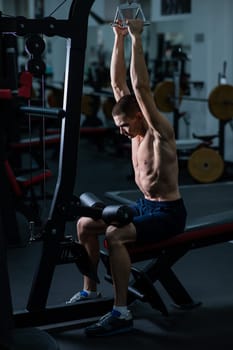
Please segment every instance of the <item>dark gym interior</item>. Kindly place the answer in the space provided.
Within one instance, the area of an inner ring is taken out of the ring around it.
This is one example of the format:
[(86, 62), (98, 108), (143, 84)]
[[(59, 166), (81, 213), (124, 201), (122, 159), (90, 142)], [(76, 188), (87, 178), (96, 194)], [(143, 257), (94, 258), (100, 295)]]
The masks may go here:
[[(0, 350), (38, 349), (59, 350), (114, 348), (140, 349), (144, 346), (159, 349), (232, 349), (233, 291), (232, 265), (233, 247), (233, 149), (232, 145), (233, 97), (233, 68), (226, 66), (233, 50), (225, 50), (217, 63), (208, 56), (215, 76), (208, 79), (194, 72), (196, 50), (204, 54), (200, 45), (208, 45), (202, 36), (208, 35), (194, 22), (204, 8), (200, 0), (180, 1), (128, 1), (76, 0), (63, 2), (35, 1), (31, 8), (26, 0), (20, 6), (16, 0), (11, 0), (8, 5), (0, 1), (0, 108), (1, 112), (0, 149), (1, 212), (0, 223)], [(154, 245), (132, 249), (132, 267), (128, 297), (134, 320), (133, 332), (98, 338), (85, 337), (84, 328), (109, 311), (113, 302), (113, 293), (104, 236), (101, 242), (101, 259), (98, 274), (99, 282), (98, 289), (104, 298), (67, 305), (65, 301), (82, 288), (83, 274), (93, 274), (86, 253), (77, 242), (76, 229), (77, 218), (87, 212), (80, 202), (80, 196), (86, 192), (94, 193), (106, 205), (130, 205), (142, 196), (134, 181), (130, 143), (115, 127), (110, 116), (114, 101), (109, 82), (109, 62), (108, 41), (112, 31), (109, 19), (113, 21), (123, 5), (132, 6), (132, 3), (141, 6), (145, 29), (148, 37), (155, 33), (157, 50), (148, 52), (148, 64), (154, 98), (159, 108), (172, 123), (176, 135), (180, 190), (188, 212), (186, 229), (177, 236)], [(188, 45), (177, 44), (172, 35), (161, 34), (161, 27), (166, 33), (165, 24), (169, 33), (195, 27), (193, 35), (196, 47), (191, 54)], [(230, 0), (225, 0), (220, 17), (228, 23), (228, 17), (233, 5)], [(95, 50), (97, 29), (108, 28), (99, 35), (98, 60), (91, 62), (91, 55)], [(206, 0), (212, 5), (209, 29), (219, 8), (218, 0)], [(177, 73), (179, 88), (182, 92), (179, 104), (170, 96), (177, 96)], [(68, 45), (60, 47), (59, 37)], [(65, 63), (61, 78), (59, 68)], [(219, 66), (223, 63), (223, 71), (218, 73)], [(64, 52), (61, 60), (57, 52)], [(102, 51), (105, 44), (106, 52)]]

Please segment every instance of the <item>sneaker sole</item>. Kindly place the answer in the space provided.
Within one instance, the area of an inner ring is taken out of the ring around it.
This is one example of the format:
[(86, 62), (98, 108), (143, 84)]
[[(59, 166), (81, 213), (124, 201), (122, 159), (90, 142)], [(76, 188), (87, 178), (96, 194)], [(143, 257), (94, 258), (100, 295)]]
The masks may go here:
[(126, 328), (123, 328), (112, 331), (101, 333), (88, 333), (88, 331), (85, 331), (86, 336), (89, 337), (104, 337), (120, 334), (129, 332), (133, 330), (133, 326), (130, 326)]

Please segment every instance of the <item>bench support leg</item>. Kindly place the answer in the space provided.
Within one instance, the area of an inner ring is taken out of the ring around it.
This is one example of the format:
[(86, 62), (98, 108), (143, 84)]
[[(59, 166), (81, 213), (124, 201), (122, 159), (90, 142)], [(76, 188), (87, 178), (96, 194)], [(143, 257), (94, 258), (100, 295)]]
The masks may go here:
[[(138, 299), (144, 302), (148, 302), (152, 307), (160, 311), (163, 315), (167, 316), (168, 312), (167, 308), (155, 286), (156, 281), (159, 281), (173, 301), (176, 307), (183, 309), (189, 309), (200, 305), (200, 302), (195, 302), (187, 291), (171, 268), (175, 262), (179, 260), (187, 251), (187, 249), (181, 249), (181, 250), (162, 252), (157, 258), (150, 260), (148, 264), (141, 269), (138, 268), (133, 265), (131, 267), (131, 271), (133, 278), (128, 287), (128, 302), (129, 304)], [(109, 262), (109, 257), (107, 252), (101, 251), (101, 259), (106, 269), (106, 275), (105, 279), (112, 284), (111, 272)]]

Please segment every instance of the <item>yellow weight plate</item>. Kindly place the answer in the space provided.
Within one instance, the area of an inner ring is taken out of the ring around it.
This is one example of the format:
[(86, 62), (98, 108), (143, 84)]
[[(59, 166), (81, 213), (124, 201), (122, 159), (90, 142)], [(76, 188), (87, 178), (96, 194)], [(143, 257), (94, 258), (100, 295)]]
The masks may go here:
[(174, 109), (174, 83), (171, 81), (164, 81), (157, 84), (154, 91), (154, 96), (155, 102), (159, 110), (163, 112), (172, 112)]
[(225, 121), (227, 121), (233, 118), (233, 86), (226, 84), (222, 85), (220, 85), (214, 88), (211, 92), (208, 99), (208, 103), (209, 109), (212, 115), (218, 119)]
[(201, 147), (192, 153), (188, 160), (188, 170), (191, 176), (197, 181), (201, 183), (208, 183), (213, 182), (217, 180), (222, 176), (224, 169), (224, 162), (222, 158), (219, 153), (215, 150), (210, 148), (205, 147)]
[(114, 98), (113, 97), (109, 97), (111, 98), (108, 98), (103, 102), (102, 107), (103, 112), (106, 119), (108, 119), (112, 120), (112, 110), (115, 104), (116, 103)]

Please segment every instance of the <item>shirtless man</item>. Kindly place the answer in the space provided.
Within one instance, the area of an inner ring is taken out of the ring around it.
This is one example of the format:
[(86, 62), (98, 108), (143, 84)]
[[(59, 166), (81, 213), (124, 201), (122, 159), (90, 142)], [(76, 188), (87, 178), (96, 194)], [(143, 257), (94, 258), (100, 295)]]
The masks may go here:
[[(103, 336), (127, 331), (133, 327), (133, 320), (131, 312), (127, 309), (127, 294), (131, 264), (130, 258), (125, 246), (126, 242), (156, 242), (183, 231), (186, 219), (186, 210), (178, 188), (178, 168), (175, 139), (173, 129), (168, 120), (158, 111), (151, 92), (149, 78), (144, 58), (141, 34), (143, 30), (143, 22), (139, 20), (129, 20), (127, 29), (120, 26), (113, 27), (115, 37), (111, 62), (111, 82), (116, 102), (112, 112), (114, 121), (121, 133), (132, 140), (132, 158), (136, 183), (143, 195), (134, 206), (135, 215), (131, 223), (121, 227), (114, 225), (106, 225), (102, 220), (96, 221), (90, 218), (80, 218), (77, 225), (78, 238), (80, 243), (84, 245), (93, 263), (97, 268), (99, 257), (99, 250), (98, 235), (105, 233), (105, 237), (107, 241), (114, 289), (114, 301), (113, 310), (101, 318), (97, 323), (86, 328), (86, 334), (90, 336)], [(96, 283), (85, 275), (83, 291), (76, 293), (67, 303), (72, 303), (82, 300), (99, 297), (96, 288)], [(130, 67), (130, 74), (134, 97), (131, 93), (126, 83), (126, 72), (124, 52), (124, 39), (127, 34), (130, 34), (132, 51)]]

